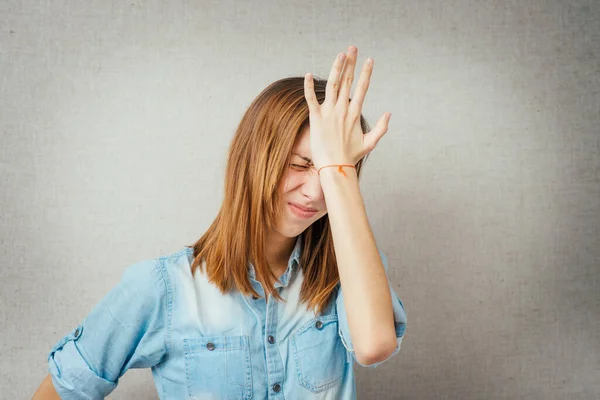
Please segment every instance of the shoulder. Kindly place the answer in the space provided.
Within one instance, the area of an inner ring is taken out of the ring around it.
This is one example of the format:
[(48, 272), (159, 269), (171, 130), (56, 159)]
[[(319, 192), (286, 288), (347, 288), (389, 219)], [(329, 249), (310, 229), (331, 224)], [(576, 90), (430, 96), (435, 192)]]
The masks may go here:
[(179, 272), (189, 268), (188, 258), (191, 253), (192, 249), (185, 248), (179, 251), (137, 261), (127, 266), (123, 272), (121, 280), (119, 283), (120, 292), (126, 292), (129, 297), (137, 296), (137, 301), (147, 303), (168, 300), (172, 295), (173, 285), (173, 281)]
[(123, 272), (119, 285), (122, 289), (126, 289), (139, 295), (141, 294), (152, 295), (159, 295), (161, 291), (161, 287), (164, 285), (165, 277), (162, 271), (163, 269), (160, 265), (158, 257), (153, 259), (145, 259), (137, 261), (127, 266)]
[(191, 277), (191, 264), (193, 260), (193, 249), (185, 246), (183, 249), (157, 257), (156, 260), (158, 271), (163, 277), (167, 285), (172, 284), (174, 280), (179, 280), (186, 277)]
[(189, 251), (185, 249), (179, 251), (137, 261), (127, 266), (123, 272), (122, 277), (118, 285), (104, 300), (106, 308), (111, 310), (112, 318), (128, 324), (133, 320), (142, 322), (156, 330), (166, 328), (167, 336), (167, 348), (170, 348), (170, 331), (175, 288), (179, 286), (180, 275), (186, 268)]
[(193, 249), (189, 247), (183, 247), (183, 248), (175, 252), (168, 253), (160, 256), (155, 259), (162, 264), (167, 268), (176, 268), (184, 266), (185, 264), (189, 264), (193, 256)]

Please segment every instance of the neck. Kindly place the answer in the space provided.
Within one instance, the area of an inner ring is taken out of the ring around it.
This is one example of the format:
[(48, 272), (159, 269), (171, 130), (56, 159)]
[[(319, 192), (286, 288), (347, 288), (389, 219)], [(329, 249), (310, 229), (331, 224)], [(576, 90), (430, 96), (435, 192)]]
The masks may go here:
[(288, 238), (276, 232), (272, 232), (268, 234), (265, 246), (266, 258), (271, 270), (276, 277), (281, 276), (287, 268), (290, 257), (296, 243), (297, 237)]
[(272, 232), (267, 236), (266, 247), (266, 254), (267, 260), (272, 270), (276, 276), (281, 275), (287, 267), (289, 259), (296, 243), (297, 237), (288, 238), (277, 232)]

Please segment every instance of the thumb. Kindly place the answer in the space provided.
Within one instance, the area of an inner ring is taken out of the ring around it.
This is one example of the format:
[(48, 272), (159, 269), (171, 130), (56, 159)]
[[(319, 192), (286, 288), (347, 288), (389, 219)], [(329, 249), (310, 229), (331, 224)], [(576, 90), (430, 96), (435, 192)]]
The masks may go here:
[(376, 146), (380, 139), (384, 136), (388, 129), (389, 121), (391, 117), (391, 113), (384, 113), (378, 120), (375, 126), (371, 131), (364, 135), (364, 140), (365, 150), (368, 152), (372, 151)]

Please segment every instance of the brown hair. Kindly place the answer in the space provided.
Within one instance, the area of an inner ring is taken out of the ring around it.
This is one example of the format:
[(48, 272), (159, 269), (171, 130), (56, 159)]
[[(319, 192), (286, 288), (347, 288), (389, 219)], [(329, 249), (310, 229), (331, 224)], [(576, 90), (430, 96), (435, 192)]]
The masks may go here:
[[(258, 280), (264, 283), (264, 289), (278, 300), (283, 300), (270, 282), (276, 279), (267, 262), (264, 249), (267, 233), (275, 226), (280, 208), (281, 197), (278, 188), (290, 160), (293, 147), (300, 135), (309, 124), (309, 108), (304, 96), (304, 77), (290, 77), (273, 82), (261, 92), (251, 104), (240, 121), (230, 146), (225, 176), (224, 199), (217, 217), (202, 237), (192, 245), (194, 258), (191, 268), (193, 273), (202, 268), (201, 259), (206, 260), (207, 278), (224, 293), (236, 288), (245, 295), (258, 295), (251, 285), (248, 275), (249, 260), (254, 260), (255, 273)], [(325, 308), (339, 281), (339, 277), (328, 215), (326, 214), (301, 233), (303, 242), (299, 266), (303, 269), (304, 277), (300, 298), (319, 313)], [(325, 100), (326, 80), (314, 77), (314, 88), (317, 99), (320, 104)], [(360, 121), (363, 135), (371, 129), (361, 114)], [(366, 155), (356, 165), (357, 175), (366, 159)]]

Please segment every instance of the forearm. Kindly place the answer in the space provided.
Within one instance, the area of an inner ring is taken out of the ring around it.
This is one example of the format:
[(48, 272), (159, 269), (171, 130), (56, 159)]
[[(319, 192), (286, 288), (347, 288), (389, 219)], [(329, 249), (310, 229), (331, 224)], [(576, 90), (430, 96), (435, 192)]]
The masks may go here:
[(51, 376), (48, 374), (42, 382), (32, 398), (32, 400), (61, 400), (53, 385)]
[(356, 356), (361, 357), (369, 363), (388, 356), (396, 347), (396, 337), (394, 327), (392, 302), (386, 275), (367, 216), (359, 185), (356, 170), (348, 167), (343, 167), (346, 177), (335, 167), (321, 169), (321, 183), (326, 201), (340, 277), (340, 283), (345, 294), (344, 299), (347, 317)]

